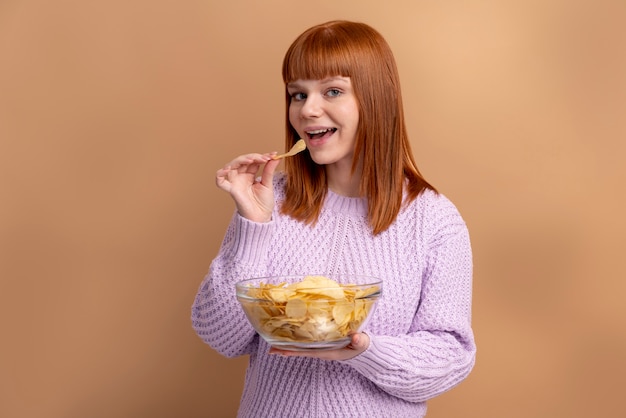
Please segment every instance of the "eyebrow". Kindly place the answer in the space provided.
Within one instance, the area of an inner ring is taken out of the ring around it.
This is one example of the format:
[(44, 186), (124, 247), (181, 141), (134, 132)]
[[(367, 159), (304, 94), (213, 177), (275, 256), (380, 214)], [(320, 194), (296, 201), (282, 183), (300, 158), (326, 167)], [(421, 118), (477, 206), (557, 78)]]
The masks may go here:
[[(346, 83), (349, 78), (350, 77), (336, 76), (335, 77), (331, 77), (320, 80), (321, 85), (322, 84), (327, 84), (339, 81), (339, 82)], [(300, 86), (297, 81), (295, 81), (287, 84), (286, 88), (297, 88)]]

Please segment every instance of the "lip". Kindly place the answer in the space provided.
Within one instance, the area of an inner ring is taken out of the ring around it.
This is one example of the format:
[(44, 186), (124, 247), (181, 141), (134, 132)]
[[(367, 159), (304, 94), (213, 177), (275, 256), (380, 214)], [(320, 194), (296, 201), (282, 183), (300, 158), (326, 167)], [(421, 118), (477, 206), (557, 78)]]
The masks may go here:
[[(328, 141), (338, 130), (336, 127), (328, 126), (312, 126), (304, 128), (303, 130), (305, 134), (304, 137), (308, 147), (314, 146), (318, 146), (322, 145)], [(320, 138), (312, 138), (309, 136), (309, 132), (316, 131), (320, 130), (334, 130), (330, 134), (326, 134)]]

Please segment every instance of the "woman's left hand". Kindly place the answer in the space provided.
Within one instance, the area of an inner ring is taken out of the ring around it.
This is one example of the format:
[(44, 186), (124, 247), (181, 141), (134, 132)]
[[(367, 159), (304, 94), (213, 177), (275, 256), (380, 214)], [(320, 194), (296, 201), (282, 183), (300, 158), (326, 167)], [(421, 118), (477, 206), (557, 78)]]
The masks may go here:
[(370, 339), (368, 335), (364, 333), (356, 333), (352, 335), (350, 344), (344, 348), (333, 350), (327, 350), (317, 351), (313, 350), (309, 351), (294, 351), (284, 350), (273, 347), (270, 348), (269, 353), (284, 356), (296, 356), (316, 358), (327, 360), (347, 360), (357, 356), (363, 352), (369, 347)]

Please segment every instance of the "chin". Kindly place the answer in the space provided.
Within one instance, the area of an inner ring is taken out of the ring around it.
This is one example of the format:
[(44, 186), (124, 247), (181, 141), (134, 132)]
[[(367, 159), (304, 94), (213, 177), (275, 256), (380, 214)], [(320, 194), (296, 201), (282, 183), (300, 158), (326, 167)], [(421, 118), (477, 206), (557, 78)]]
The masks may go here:
[(326, 158), (322, 156), (317, 156), (311, 155), (311, 158), (315, 164), (320, 165), (326, 165), (331, 164), (335, 161), (334, 160), (326, 157)]

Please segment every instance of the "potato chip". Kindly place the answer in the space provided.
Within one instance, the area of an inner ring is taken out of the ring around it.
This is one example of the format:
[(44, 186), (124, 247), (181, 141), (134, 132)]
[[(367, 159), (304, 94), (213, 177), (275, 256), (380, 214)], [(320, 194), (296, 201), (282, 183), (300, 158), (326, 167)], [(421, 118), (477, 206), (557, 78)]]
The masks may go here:
[(301, 299), (291, 299), (286, 302), (285, 310), (287, 317), (292, 318), (302, 318), (306, 315), (307, 311), (307, 303)]
[(269, 295), (268, 293), (268, 298), (276, 302), (287, 302), (294, 293), (295, 292), (291, 290), (286, 288), (279, 287), (273, 288), (268, 289)]
[(341, 340), (347, 338), (349, 334), (358, 330), (370, 312), (380, 291), (380, 286), (372, 286), (365, 288), (355, 285), (341, 285), (332, 279), (322, 276), (306, 276), (301, 281), (290, 284), (282, 283), (278, 284), (260, 283), (258, 287), (251, 287), (247, 289), (242, 305), (254, 328), (276, 340), (303, 343)]
[(354, 307), (354, 303), (349, 303), (340, 303), (333, 306), (332, 313), (333, 318), (338, 327), (345, 325), (352, 317), (353, 312), (355, 311)]
[(318, 298), (326, 296), (335, 299), (340, 299), (344, 298), (344, 291), (338, 283), (331, 279), (321, 276), (306, 276), (302, 281), (296, 284), (295, 288), (299, 293), (303, 293)]

